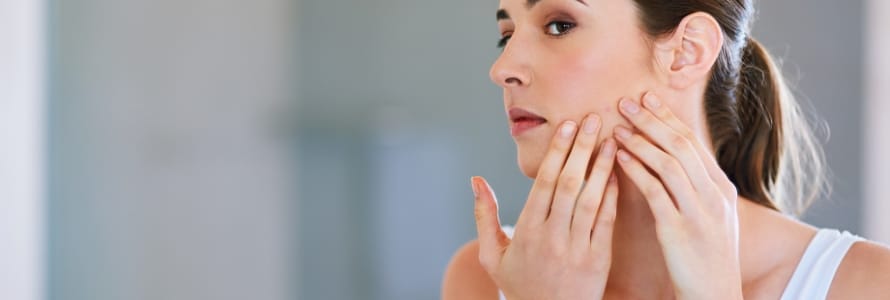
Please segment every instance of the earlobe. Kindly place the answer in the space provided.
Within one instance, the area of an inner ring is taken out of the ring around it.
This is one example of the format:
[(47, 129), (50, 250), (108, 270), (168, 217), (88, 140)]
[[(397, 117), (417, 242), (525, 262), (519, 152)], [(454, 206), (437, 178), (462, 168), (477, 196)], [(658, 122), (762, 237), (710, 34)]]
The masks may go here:
[(658, 42), (656, 55), (667, 76), (670, 86), (679, 89), (683, 89), (703, 80), (707, 80), (711, 70), (719, 55), (723, 44), (723, 33), (715, 19), (708, 14), (701, 12), (688, 15), (684, 18), (673, 33)]

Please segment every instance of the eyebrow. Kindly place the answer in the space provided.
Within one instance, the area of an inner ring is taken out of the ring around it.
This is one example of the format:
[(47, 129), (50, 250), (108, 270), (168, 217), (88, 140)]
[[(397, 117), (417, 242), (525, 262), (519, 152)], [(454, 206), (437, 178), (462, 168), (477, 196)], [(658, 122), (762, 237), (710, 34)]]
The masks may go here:
[(498, 21), (506, 19), (510, 19), (509, 15), (506, 11), (505, 9), (498, 9), (496, 15), (496, 17)]
[[(496, 18), (498, 21), (507, 19), (511, 19), (509, 15), (505, 9), (498, 9), (496, 14)], [(529, 11), (531, 9), (542, 0), (526, 0), (526, 7)], [(583, 0), (575, 0), (578, 2), (586, 6), (588, 4)]]

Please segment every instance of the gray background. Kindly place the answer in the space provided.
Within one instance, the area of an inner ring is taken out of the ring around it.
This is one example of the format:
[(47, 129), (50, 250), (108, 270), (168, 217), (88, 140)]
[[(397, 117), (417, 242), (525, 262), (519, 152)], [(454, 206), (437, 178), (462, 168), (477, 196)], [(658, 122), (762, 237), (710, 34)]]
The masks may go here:
[[(249, 2), (198, 0), (83, 0), (76, 3), (50, 0), (49, 216), (48, 286), (50, 299), (437, 299), (443, 269), (456, 248), (475, 236), (469, 176), (485, 175), (499, 193), (503, 223), (514, 223), (531, 182), (516, 167), (514, 145), (508, 133), (499, 89), (488, 80), (488, 68), (497, 55), (494, 15), (497, 1), (383, 1), (262, 0)], [(826, 150), (835, 181), (834, 195), (811, 210), (806, 219), (816, 225), (860, 232), (860, 162), (862, 101), (862, 5), (860, 1), (790, 0), (762, 1), (754, 35), (783, 60), (798, 87), (832, 128)]]
[(48, 213), (48, 298), (61, 300), (176, 299), (292, 299), (296, 289), (296, 258), (300, 256), (295, 238), (295, 171), (292, 122), (295, 70), (294, 3), (280, 0), (230, 1), (206, 0), (86, 0), (74, 2), (53, 0), (50, 4)]

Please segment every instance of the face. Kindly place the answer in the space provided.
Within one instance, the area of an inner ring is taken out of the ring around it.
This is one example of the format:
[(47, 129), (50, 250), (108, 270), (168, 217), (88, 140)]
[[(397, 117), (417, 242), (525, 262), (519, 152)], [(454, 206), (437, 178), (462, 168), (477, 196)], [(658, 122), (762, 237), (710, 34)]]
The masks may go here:
[[(632, 0), (539, 0), (533, 5), (524, 0), (501, 0), (498, 15), (498, 25), (502, 38), (503, 51), (491, 68), (490, 75), (492, 80), (503, 88), (504, 102), (517, 147), (519, 167), (527, 177), (534, 178), (554, 134), (564, 121), (571, 120), (579, 124), (590, 113), (598, 113), (603, 123), (599, 143), (612, 135), (612, 128), (619, 124), (628, 125), (617, 110), (617, 103), (623, 96), (637, 99), (654, 85), (652, 50), (647, 41), (647, 35), (640, 28), (636, 11)], [(533, 121), (539, 115), (544, 121)], [(534, 115), (523, 114), (521, 110)]]

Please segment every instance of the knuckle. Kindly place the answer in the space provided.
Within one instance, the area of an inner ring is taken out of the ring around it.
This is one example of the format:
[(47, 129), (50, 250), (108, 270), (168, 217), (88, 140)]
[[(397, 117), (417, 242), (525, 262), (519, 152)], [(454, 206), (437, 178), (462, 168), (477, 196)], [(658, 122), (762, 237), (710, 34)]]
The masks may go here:
[(557, 182), (554, 175), (551, 175), (546, 172), (543, 173), (545, 174), (541, 174), (538, 179), (537, 179), (539, 183), (545, 186), (555, 186)]
[(684, 170), (683, 169), (679, 163), (674, 159), (666, 159), (662, 161), (660, 168), (661, 168), (663, 172), (673, 174), (682, 174)]
[(474, 207), (474, 214), (476, 222), (479, 223), (484, 217), (484, 211), (479, 205), (476, 205), (475, 209)]
[(672, 116), (671, 112), (667, 107), (663, 106), (660, 107), (653, 110), (653, 111), (656, 116), (663, 120), (667, 120), (671, 118)]
[(653, 169), (658, 173), (662, 174), (668, 171), (671, 171), (671, 163), (670, 159), (667, 158), (662, 156), (652, 165)]
[(597, 203), (588, 199), (586, 199), (586, 200), (578, 202), (578, 210), (587, 213), (593, 213), (598, 207)]
[(683, 128), (678, 130), (680, 131), (679, 134), (687, 139), (687, 140), (692, 141), (696, 141), (697, 139), (696, 135), (688, 128), (686, 127)]
[(562, 138), (557, 138), (557, 139), (553, 141), (550, 145), (550, 150), (551, 152), (564, 153), (570, 148), (571, 143)]
[(681, 150), (685, 149), (689, 147), (689, 141), (685, 136), (677, 134), (673, 134), (671, 137), (669, 142), (671, 147), (676, 150)]
[(608, 175), (611, 170), (610, 166), (609, 168), (606, 163), (597, 163), (592, 167), (591, 172), (591, 178), (595, 174)]
[(592, 148), (595, 144), (595, 140), (593, 135), (581, 135), (576, 139), (575, 144), (575, 148), (587, 150)]
[(656, 116), (655, 116), (651, 114), (638, 114), (640, 115), (639, 119), (642, 124), (652, 124), (655, 120)]
[(598, 227), (602, 227), (603, 228), (598, 228), (598, 230), (607, 229), (607, 230), (613, 228), (615, 224), (616, 220), (616, 214), (615, 214), (611, 212), (609, 212), (602, 214), (599, 218), (598, 223)]
[(623, 142), (625, 145), (627, 149), (632, 149), (630, 150), (639, 149), (643, 149), (646, 145), (648, 142), (643, 138), (637, 135), (635, 135)]
[(572, 191), (580, 187), (583, 183), (583, 179), (577, 175), (563, 174), (559, 180), (559, 189), (563, 191)]

